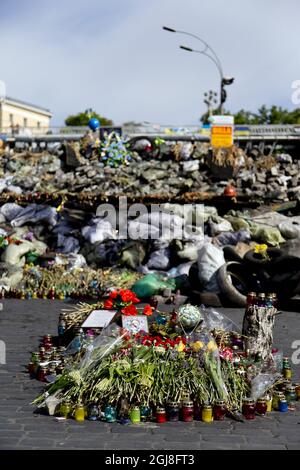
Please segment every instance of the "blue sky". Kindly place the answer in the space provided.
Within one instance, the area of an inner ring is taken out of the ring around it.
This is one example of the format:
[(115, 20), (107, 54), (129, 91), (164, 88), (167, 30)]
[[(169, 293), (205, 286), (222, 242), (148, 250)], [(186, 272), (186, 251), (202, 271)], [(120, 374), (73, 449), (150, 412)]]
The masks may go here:
[(66, 116), (91, 107), (119, 124), (127, 120), (146, 121), (164, 124), (196, 124), (204, 110), (203, 93), (211, 88), (219, 90), (219, 79), (217, 69), (206, 57), (182, 51), (178, 47), (181, 43), (196, 48), (201, 44), (189, 38), (165, 32), (160, 28), (164, 24), (200, 35), (216, 50), (223, 64), (225, 74), (235, 76), (235, 82), (228, 90), (227, 108), (235, 111), (241, 108), (255, 110), (262, 104), (277, 104), (292, 109), (296, 106), (291, 103), (291, 83), (300, 78), (299, 30), (300, 4), (297, 0), (252, 0), (248, 2), (235, 0), (212, 0), (205, 2), (198, 0), (31, 0), (1, 0), (0, 21), (1, 59), (0, 79), (5, 81), (8, 95), (48, 107), (54, 113), (53, 124), (62, 124)]

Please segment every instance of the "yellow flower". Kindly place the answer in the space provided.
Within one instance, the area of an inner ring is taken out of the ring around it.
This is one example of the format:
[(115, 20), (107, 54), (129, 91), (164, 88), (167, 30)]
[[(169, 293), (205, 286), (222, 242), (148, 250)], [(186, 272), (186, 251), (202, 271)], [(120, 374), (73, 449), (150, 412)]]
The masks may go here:
[(208, 352), (212, 352), (218, 349), (217, 344), (214, 342), (216, 341), (210, 340), (208, 344), (207, 345), (207, 350)]
[(269, 247), (265, 244), (256, 244), (255, 247), (255, 253), (258, 254), (265, 255), (268, 248)]
[(181, 340), (177, 347), (178, 352), (183, 352), (185, 350), (185, 346), (183, 342)]
[(199, 341), (195, 341), (197, 342), (191, 343), (191, 344), (193, 351), (197, 352), (204, 347), (204, 346), (203, 342)]

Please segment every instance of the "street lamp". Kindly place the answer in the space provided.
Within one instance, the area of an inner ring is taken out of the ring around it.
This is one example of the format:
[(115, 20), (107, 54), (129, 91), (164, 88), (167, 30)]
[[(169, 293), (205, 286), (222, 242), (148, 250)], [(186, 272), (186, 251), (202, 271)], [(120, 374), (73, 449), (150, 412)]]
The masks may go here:
[(170, 32), (182, 34), (192, 37), (200, 41), (204, 46), (204, 50), (196, 50), (186, 46), (180, 46), (180, 48), (186, 51), (198, 53), (204, 55), (214, 62), (219, 72), (220, 76), (220, 104), (219, 109), (221, 115), (223, 112), (223, 105), (226, 101), (227, 95), (225, 88), (225, 86), (232, 84), (234, 81), (234, 77), (224, 77), (223, 70), (221, 62), (215, 51), (208, 44), (208, 43), (198, 36), (188, 32), (173, 29), (169, 27), (163, 26), (163, 30)]

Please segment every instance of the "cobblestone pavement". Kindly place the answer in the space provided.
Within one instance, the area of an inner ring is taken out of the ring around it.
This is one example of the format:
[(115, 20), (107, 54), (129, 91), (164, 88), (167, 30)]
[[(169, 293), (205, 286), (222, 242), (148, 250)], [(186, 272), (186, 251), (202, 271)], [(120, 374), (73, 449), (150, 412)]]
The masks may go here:
[[(176, 450), (227, 449), (300, 449), (300, 405), (296, 412), (282, 413), (276, 412), (270, 413), (264, 418), (258, 418), (251, 422), (240, 423), (229, 420), (207, 424), (201, 422), (185, 423), (167, 423), (163, 425), (149, 424), (134, 426), (111, 425), (99, 422), (88, 422), (78, 423), (74, 421), (58, 422), (52, 417), (35, 414), (34, 407), (29, 404), (42, 389), (41, 384), (35, 380), (31, 380), (25, 370), (31, 351), (36, 349), (40, 337), (44, 334), (56, 334), (56, 328), (59, 311), (66, 303), (58, 301), (37, 300), (31, 301), (4, 300), (3, 309), (0, 313), (0, 339), (6, 343), (6, 365), (0, 365), (0, 449), (84, 449), (131, 450), (135, 449)], [(275, 329), (275, 345), (283, 350), (286, 355), (293, 354), (292, 342), (300, 339), (300, 314), (289, 312), (278, 316)], [(222, 309), (231, 318), (240, 324), (242, 320), (242, 310)], [(300, 365), (294, 367), (294, 378), (300, 380)]]

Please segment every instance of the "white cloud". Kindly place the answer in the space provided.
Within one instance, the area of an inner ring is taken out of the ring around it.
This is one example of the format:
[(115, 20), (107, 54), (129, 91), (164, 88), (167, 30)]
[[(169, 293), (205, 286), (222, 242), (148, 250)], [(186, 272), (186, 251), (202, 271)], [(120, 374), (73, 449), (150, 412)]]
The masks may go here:
[[(181, 35), (176, 35), (162, 31), (161, 26), (165, 24), (200, 35), (212, 45), (220, 57), (226, 74), (232, 74), (236, 79), (234, 85), (228, 88), (228, 108), (236, 110), (242, 107), (254, 110), (263, 103), (281, 105), (292, 108), (291, 95), (291, 82), (300, 78), (299, 40), (298, 25), (300, 6), (295, 0), (288, 0), (284, 3), (274, 0), (243, 2), (237, 0), (201, 2), (197, 0), (104, 0), (71, 0), (44, 2), (31, 0), (19, 3), (19, 7), (12, 10), (12, 6), (2, 14), (0, 33), (2, 66), (0, 79), (5, 80), (8, 94), (23, 99), (51, 108), (54, 113), (53, 122), (60, 124), (68, 114), (91, 107), (118, 123), (128, 120), (145, 120), (163, 123), (178, 124), (196, 123), (200, 115), (204, 112), (203, 93), (211, 88), (219, 89), (219, 78), (216, 68), (207, 58), (180, 50), (177, 45), (184, 44), (197, 48), (199, 43)], [(9, 0), (1, 0), (5, 5)]]

